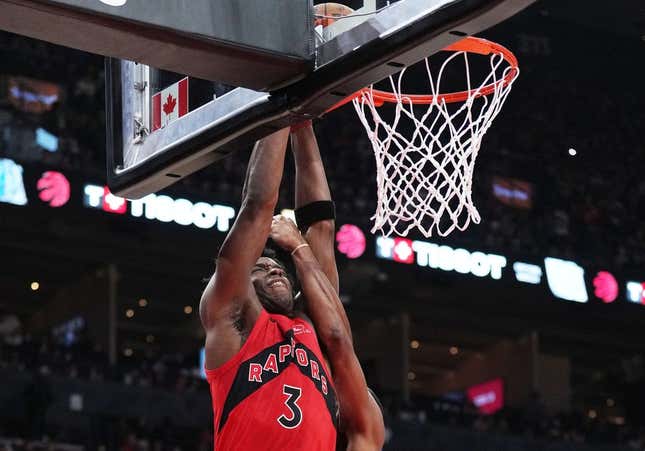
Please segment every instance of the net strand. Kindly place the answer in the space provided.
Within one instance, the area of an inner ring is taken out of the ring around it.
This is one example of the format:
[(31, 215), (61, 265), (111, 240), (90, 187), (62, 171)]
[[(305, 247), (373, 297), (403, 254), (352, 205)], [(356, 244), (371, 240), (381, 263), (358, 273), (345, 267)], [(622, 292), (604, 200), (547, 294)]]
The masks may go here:
[[(510, 91), (519, 71), (508, 64), (504, 67), (505, 58), (497, 52), (489, 56), (490, 72), (475, 88), (471, 78), (468, 52), (460, 51), (452, 54), (443, 62), (435, 78), (432, 73), (429, 59), (424, 62), (433, 101), (426, 105), (417, 105), (402, 93), (406, 69), (388, 79), (396, 100), (393, 118), (389, 122), (381, 117), (372, 86), (352, 102), (372, 144), (376, 162), (377, 205), (373, 220), (372, 233), (405, 236), (415, 228), (428, 238), (434, 233), (444, 237), (455, 230), (464, 230), (472, 223), (479, 223), (481, 218), (472, 200), (472, 181), (475, 163), (483, 137), (500, 111)], [(441, 94), (441, 84), (448, 65), (463, 56), (467, 89), (470, 93), (467, 99), (453, 111)], [(399, 128), (407, 119), (415, 125), (411, 133)], [(488, 95), (482, 94), (482, 89), (492, 85), (495, 89)], [(512, 70), (517, 71), (510, 81), (504, 82)]]

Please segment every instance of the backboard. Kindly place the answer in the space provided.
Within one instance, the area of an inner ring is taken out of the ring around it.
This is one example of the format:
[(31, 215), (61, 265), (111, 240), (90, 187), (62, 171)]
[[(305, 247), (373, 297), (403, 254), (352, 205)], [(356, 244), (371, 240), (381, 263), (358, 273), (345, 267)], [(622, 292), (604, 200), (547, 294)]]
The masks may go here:
[(307, 70), (314, 50), (312, 10), (308, 0), (246, 0), (242, 3), (237, 0), (154, 0), (0, 0), (0, 29), (101, 55), (132, 60), (158, 68), (259, 90), (275, 89), (293, 82)]
[[(124, 197), (137, 198), (163, 188), (236, 150), (249, 147), (256, 140), (285, 126), (324, 114), (328, 109), (355, 91), (401, 70), (463, 38), (495, 25), (531, 4), (535, 0), (403, 0), (388, 2), (367, 0), (362, 9), (322, 30), (310, 28), (306, 41), (312, 43), (314, 49), (308, 57), (301, 41), (291, 50), (281, 39), (282, 55), (295, 55), (308, 62), (295, 69), (288, 80), (274, 81), (271, 86), (261, 83), (266, 74), (251, 65), (237, 69), (245, 73), (243, 79), (209, 77), (211, 81), (186, 76), (150, 67), (135, 61), (112, 58), (106, 60), (108, 184), (114, 193)], [(313, 3), (308, 2), (309, 11), (295, 21), (313, 21)], [(280, 19), (283, 28), (291, 26), (290, 19)], [(274, 24), (265, 24), (271, 31), (281, 27)], [(305, 30), (306, 26), (301, 24), (297, 28)], [(266, 89), (253, 88), (264, 85)]]

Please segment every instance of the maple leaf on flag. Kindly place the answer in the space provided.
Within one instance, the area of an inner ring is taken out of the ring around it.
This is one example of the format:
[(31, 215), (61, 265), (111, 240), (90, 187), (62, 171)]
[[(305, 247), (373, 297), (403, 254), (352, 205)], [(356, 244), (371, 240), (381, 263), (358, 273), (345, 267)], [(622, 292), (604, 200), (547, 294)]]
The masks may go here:
[(166, 115), (167, 115), (171, 114), (174, 110), (177, 102), (175, 98), (170, 94), (168, 94), (166, 101), (163, 105), (163, 110)]

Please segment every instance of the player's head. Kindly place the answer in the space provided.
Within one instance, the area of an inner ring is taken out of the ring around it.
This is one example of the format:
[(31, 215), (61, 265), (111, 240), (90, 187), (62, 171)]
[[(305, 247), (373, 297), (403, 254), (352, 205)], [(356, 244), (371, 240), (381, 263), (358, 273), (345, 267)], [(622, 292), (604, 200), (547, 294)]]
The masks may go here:
[(270, 249), (266, 249), (256, 262), (251, 271), (251, 279), (257, 295), (264, 308), (270, 313), (276, 313), (291, 316), (294, 314), (294, 283), (284, 264), (278, 258), (276, 252)]

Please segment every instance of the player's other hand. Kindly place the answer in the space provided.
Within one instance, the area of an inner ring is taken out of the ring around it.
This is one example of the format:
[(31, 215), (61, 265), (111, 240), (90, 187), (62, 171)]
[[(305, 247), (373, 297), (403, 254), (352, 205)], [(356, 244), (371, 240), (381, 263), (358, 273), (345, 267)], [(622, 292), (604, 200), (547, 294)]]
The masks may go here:
[(289, 252), (293, 251), (298, 245), (305, 243), (305, 241), (294, 222), (290, 219), (282, 215), (274, 215), (272, 222), (270, 236), (275, 243), (283, 249)]

